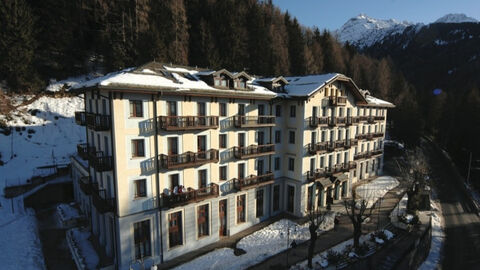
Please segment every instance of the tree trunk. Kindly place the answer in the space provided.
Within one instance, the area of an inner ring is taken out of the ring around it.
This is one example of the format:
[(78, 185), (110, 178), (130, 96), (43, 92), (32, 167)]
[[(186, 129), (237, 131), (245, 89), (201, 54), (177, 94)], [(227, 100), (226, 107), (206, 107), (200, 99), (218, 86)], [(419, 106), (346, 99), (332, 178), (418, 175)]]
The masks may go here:
[(313, 234), (311, 230), (310, 231), (310, 242), (308, 250), (308, 267), (311, 268), (312, 268), (312, 262), (314, 249), (317, 238), (316, 230), (313, 231)]
[(358, 222), (354, 223), (354, 247), (356, 251), (358, 249), (360, 245), (359, 241), (361, 234), (361, 223), (356, 223)]

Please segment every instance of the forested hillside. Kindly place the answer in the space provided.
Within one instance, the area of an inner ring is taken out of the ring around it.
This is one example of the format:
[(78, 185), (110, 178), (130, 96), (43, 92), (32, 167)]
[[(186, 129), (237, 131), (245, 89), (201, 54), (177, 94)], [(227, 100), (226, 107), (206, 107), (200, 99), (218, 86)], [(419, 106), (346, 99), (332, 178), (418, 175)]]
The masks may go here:
[(213, 68), (226, 68), (233, 71), (243, 70), (260, 76), (281, 75), (299, 75), (332, 72), (342, 73), (353, 78), (359, 87), (370, 90), (375, 95), (395, 103), (399, 107), (390, 113), (396, 124), (392, 134), (409, 143), (415, 143), (423, 125), (418, 113), (414, 89), (388, 59), (377, 60), (358, 53), (349, 45), (342, 46), (330, 33), (301, 26), (296, 18), (280, 11), (277, 7), (254, 0), (167, 0), (163, 1), (143, 0), (5, 0), (0, 3), (0, 80), (5, 80), (10, 89), (16, 91), (37, 91), (42, 89), (51, 77), (59, 79), (92, 71), (106, 72), (140, 64), (153, 60), (163, 62)]

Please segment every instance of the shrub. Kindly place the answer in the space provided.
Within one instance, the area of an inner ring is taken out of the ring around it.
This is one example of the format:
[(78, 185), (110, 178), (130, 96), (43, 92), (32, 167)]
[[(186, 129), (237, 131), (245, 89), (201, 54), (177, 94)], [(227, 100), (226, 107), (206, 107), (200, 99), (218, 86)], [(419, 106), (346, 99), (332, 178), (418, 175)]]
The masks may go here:
[(342, 260), (343, 256), (340, 252), (337, 252), (333, 250), (328, 250), (326, 258), (329, 263), (330, 264), (334, 265), (338, 263)]

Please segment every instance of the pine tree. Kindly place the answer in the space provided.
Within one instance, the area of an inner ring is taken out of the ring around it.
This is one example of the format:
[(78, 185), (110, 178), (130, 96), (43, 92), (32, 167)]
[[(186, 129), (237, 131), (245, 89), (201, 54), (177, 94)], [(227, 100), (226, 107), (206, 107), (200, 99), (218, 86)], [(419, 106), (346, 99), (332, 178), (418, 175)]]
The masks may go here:
[(4, 0), (0, 2), (0, 76), (5, 79), (10, 87), (15, 90), (32, 90), (39, 86), (39, 82), (37, 76), (32, 67), (34, 57), (36, 42), (34, 35), (34, 20), (29, 5), (23, 0)]
[(294, 75), (302, 75), (306, 73), (305, 52), (305, 42), (302, 30), (296, 18), (295, 17), (292, 21), (287, 11), (284, 18), (288, 36), (288, 50), (290, 62), (290, 73)]

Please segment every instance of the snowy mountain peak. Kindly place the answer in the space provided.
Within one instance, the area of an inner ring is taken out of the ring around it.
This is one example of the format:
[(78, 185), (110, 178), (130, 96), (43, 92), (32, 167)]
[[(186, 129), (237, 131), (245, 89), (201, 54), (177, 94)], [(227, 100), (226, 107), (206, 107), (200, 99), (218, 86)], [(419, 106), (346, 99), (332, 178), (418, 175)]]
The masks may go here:
[(460, 23), (469, 22), (478, 23), (479, 21), (474, 18), (466, 16), (465, 14), (455, 13), (451, 13), (453, 14), (448, 14), (440, 18), (433, 23)]
[(335, 33), (339, 41), (343, 42), (347, 41), (358, 47), (367, 47), (372, 45), (379, 40), (381, 40), (388, 35), (402, 32), (404, 29), (413, 24), (406, 22), (399, 22), (393, 19), (385, 20), (372, 18), (365, 14), (361, 14), (356, 17), (350, 19), (338, 30)]

